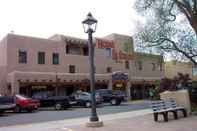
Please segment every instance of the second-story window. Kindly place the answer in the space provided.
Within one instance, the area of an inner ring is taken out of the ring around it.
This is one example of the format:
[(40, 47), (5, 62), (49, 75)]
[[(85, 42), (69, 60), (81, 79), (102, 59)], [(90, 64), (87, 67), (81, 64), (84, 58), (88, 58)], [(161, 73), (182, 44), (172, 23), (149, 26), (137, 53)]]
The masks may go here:
[(75, 65), (69, 65), (69, 73), (75, 73), (76, 72)]
[(130, 69), (129, 61), (125, 61), (125, 69)]
[(152, 71), (155, 71), (156, 69), (156, 64), (154, 63), (152, 63)]
[(74, 45), (66, 45), (66, 54), (77, 55), (82, 55), (82, 48), (79, 47)]
[(18, 62), (23, 64), (27, 63), (27, 51), (23, 50), (20, 49), (18, 52), (18, 56), (19, 60), (18, 58), (19, 61)]
[(106, 51), (106, 55), (107, 57), (111, 57), (112, 55), (112, 49), (110, 48), (106, 48), (105, 51)]
[(142, 61), (139, 61), (135, 64), (137, 64), (137, 68), (138, 70), (142, 70), (143, 68)]
[(45, 64), (45, 52), (38, 52), (38, 64)]
[(107, 73), (111, 73), (112, 71), (112, 67), (107, 67), (106, 70)]
[(59, 53), (53, 53), (52, 58), (53, 56), (53, 63), (54, 65), (58, 65), (59, 63)]

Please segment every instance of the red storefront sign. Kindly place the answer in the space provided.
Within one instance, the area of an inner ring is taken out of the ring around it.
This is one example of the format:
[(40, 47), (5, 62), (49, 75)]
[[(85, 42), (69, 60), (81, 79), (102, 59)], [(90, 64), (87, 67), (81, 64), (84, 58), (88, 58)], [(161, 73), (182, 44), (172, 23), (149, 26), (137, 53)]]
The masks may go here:
[(97, 48), (115, 48), (114, 43), (113, 41), (101, 39), (96, 39)]
[(112, 59), (115, 60), (131, 60), (133, 57), (131, 54), (125, 53), (121, 51), (118, 52), (117, 50), (113, 49), (112, 52)]
[(96, 41), (96, 44), (97, 48), (103, 49), (107, 48), (111, 48), (112, 50), (112, 59), (115, 60), (131, 60), (133, 57), (131, 54), (125, 53), (119, 50), (116, 50), (115, 47), (114, 41), (106, 40), (102, 39), (98, 39), (97, 37)]

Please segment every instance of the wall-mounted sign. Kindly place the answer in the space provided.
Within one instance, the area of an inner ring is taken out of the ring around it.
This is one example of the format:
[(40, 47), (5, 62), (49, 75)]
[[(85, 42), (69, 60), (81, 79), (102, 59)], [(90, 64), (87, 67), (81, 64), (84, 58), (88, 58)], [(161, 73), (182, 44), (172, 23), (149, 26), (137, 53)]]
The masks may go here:
[(46, 89), (47, 87), (48, 86), (43, 86), (39, 85), (41, 86), (32, 86), (32, 89)]
[(123, 87), (123, 84), (122, 83), (118, 83), (114, 86), (119, 87)]
[[(96, 42), (96, 47), (102, 49), (111, 49), (112, 51), (112, 59), (117, 61), (120, 60), (131, 60), (133, 57), (131, 53), (132, 52), (125, 52), (124, 50), (124, 52), (120, 50), (115, 49), (115, 46), (114, 41), (106, 40), (102, 39), (98, 39), (97, 37)], [(130, 48), (130, 47), (131, 46), (127, 47)]]
[(117, 81), (121, 80), (126, 81), (128, 80), (128, 73), (119, 72), (116, 72), (112, 73), (112, 79), (113, 81)]

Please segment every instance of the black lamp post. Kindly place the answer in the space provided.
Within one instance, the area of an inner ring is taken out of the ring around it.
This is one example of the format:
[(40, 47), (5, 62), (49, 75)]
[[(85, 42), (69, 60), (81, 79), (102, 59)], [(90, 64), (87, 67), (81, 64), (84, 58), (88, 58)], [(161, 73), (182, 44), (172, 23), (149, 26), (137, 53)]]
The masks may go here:
[(93, 17), (91, 13), (88, 13), (87, 18), (83, 21), (82, 22), (84, 28), (84, 32), (87, 33), (88, 33), (88, 39), (89, 51), (89, 55), (90, 71), (90, 79), (91, 95), (91, 113), (90, 122), (98, 122), (99, 120), (99, 119), (97, 115), (96, 108), (95, 91), (95, 74), (94, 57), (94, 47), (92, 39), (92, 32), (93, 34), (96, 30), (97, 20)]

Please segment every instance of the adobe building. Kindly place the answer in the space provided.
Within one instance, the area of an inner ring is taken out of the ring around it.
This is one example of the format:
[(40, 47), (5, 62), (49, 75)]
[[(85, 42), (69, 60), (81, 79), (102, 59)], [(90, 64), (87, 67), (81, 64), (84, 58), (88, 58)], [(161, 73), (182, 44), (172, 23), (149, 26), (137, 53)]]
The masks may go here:
[[(24, 36), (13, 34), (8, 34), (0, 43), (0, 94), (5, 95), (11, 95), (19, 93), (31, 96), (39, 92), (50, 92), (55, 95), (69, 95), (75, 91), (78, 90), (90, 91), (89, 80), (89, 68), (88, 47), (87, 40), (57, 34), (52, 36), (47, 39)], [(94, 38), (95, 50), (95, 74), (96, 84), (95, 82), (96, 89), (106, 89), (121, 90), (125, 92), (129, 99), (140, 99), (148, 97), (149, 88), (153, 88), (156, 80), (159, 80), (164, 77), (163, 62), (163, 58), (158, 55), (146, 54), (134, 52), (133, 41), (132, 37), (116, 34), (112, 34), (103, 38)]]
[(172, 61), (165, 62), (164, 66), (165, 68), (165, 77), (173, 79), (172, 78), (176, 77), (178, 73), (189, 74), (189, 78), (190, 77), (192, 81), (197, 81), (197, 68), (195, 67), (194, 66), (191, 62), (181, 62), (176, 60), (172, 60)]

